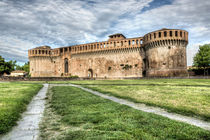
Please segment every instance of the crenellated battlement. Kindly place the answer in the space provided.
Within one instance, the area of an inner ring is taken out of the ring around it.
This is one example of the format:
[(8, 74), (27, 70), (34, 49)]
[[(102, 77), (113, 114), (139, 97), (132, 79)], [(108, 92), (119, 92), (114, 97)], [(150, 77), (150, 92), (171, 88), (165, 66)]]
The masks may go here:
[(185, 41), (184, 42), (188, 43), (188, 32), (184, 30), (176, 29), (167, 29), (163, 28), (163, 29), (152, 32), (149, 33), (144, 36), (143, 39), (144, 45), (151, 44), (151, 45), (155, 44), (159, 44), (162, 45), (166, 43), (170, 44), (174, 43), (172, 44), (176, 43), (175, 41), (181, 42)]
[(28, 51), (29, 57), (38, 56), (59, 56), (64, 54), (65, 53), (77, 54), (80, 53), (94, 52), (110, 50), (116, 50), (128, 48), (137, 48), (142, 46), (143, 44), (143, 39), (142, 37), (132, 38), (122, 39), (122, 37), (121, 35), (119, 40), (110, 40), (102, 42), (97, 42), (85, 44), (77, 45), (70, 46), (53, 49), (52, 49), (48, 46), (43, 46), (32, 49)]
[(46, 56), (59, 56), (60, 52), (59, 54), (59, 49), (51, 49), (51, 47), (49, 46), (39, 46), (41, 47), (37, 47), (33, 49), (28, 50), (28, 56), (30, 57), (41, 56), (39, 57), (43, 56), (41, 57)]

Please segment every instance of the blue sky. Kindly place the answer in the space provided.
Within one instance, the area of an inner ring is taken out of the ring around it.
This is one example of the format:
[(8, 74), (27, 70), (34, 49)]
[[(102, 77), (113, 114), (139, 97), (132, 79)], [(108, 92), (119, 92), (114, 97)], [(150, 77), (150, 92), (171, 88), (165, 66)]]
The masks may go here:
[(0, 55), (4, 57), (7, 60), (17, 60), (20, 65), (28, 61), (27, 50), (42, 45), (48, 45), (54, 48), (76, 44), (80, 44), (97, 41), (103, 41), (108, 39), (108, 35), (115, 33), (122, 33), (129, 38), (141, 36), (149, 32), (163, 28), (173, 28), (184, 29), (189, 32), (189, 43), (187, 49), (187, 55), (188, 65), (192, 64), (193, 57), (197, 51), (200, 45), (210, 43), (210, 0), (130, 0), (13, 0), (0, 0)]

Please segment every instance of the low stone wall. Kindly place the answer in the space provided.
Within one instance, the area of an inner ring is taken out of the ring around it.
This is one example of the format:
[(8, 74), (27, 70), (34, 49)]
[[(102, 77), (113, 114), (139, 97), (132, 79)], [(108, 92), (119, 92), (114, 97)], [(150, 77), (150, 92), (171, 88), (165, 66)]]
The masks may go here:
[(81, 78), (77, 78), (63, 77), (30, 77), (32, 78), (24, 77), (6, 77), (2, 76), (1, 78), (0, 76), (0, 81), (61, 81), (78, 80), (107, 80), (105, 79), (109, 80), (114, 79), (112, 80), (117, 79), (115, 80), (119, 79), (123, 79), (121, 80), (126, 79), (210, 79), (210, 76), (196, 76), (180, 77), (134, 77), (124, 78), (126, 77), (118, 78), (83, 78), (85, 77)]
[(31, 78), (27, 77), (0, 77), (0, 81), (61, 81), (76, 80), (82, 80), (81, 78), (77, 78), (63, 77), (29, 77)]

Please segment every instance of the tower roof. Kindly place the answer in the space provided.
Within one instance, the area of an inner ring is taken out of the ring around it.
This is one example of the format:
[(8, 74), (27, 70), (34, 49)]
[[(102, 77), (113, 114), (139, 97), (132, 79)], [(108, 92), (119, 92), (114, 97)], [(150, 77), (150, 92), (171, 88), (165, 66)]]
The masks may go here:
[(122, 37), (126, 38), (123, 34), (119, 33), (114, 33), (116, 34), (109, 35), (110, 38), (114, 36), (124, 36)]

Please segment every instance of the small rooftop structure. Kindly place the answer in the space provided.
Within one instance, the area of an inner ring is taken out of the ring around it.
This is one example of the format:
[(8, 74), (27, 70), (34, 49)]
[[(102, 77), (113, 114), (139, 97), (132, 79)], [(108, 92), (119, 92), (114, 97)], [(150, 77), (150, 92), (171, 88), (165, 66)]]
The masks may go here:
[(27, 75), (27, 72), (26, 72), (22, 70), (14, 70), (16, 71), (12, 71), (10, 75), (10, 76), (15, 77), (23, 77)]
[(51, 47), (49, 46), (41, 46), (39, 47), (34, 48), (36, 49), (51, 49)]
[(109, 40), (108, 41), (120, 40), (125, 39), (127, 38), (123, 35), (124, 34), (118, 33), (110, 35), (109, 36)]

